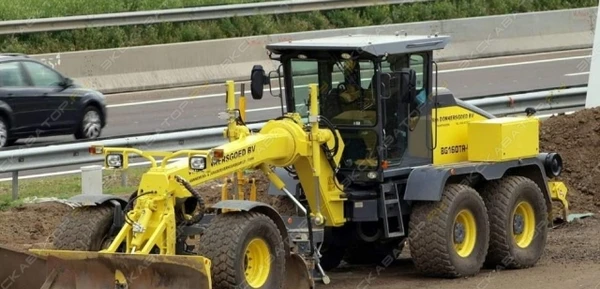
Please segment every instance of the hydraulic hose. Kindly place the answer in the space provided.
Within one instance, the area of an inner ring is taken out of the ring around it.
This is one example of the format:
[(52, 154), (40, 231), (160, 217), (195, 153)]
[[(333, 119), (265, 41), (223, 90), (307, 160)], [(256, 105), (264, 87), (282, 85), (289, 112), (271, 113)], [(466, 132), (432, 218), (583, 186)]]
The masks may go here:
[(189, 220), (185, 221), (185, 224), (190, 225), (195, 224), (201, 221), (205, 214), (205, 204), (203, 199), (201, 195), (194, 189), (190, 183), (180, 176), (175, 176), (176, 180), (183, 186), (196, 198), (198, 205), (199, 209), (199, 213), (195, 215)]

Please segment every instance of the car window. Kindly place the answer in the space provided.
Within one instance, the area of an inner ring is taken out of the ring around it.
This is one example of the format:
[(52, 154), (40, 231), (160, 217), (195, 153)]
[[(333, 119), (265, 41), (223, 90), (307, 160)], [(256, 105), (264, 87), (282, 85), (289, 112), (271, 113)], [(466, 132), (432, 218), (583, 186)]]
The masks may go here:
[(25, 61), (24, 65), (29, 73), (34, 86), (39, 87), (49, 87), (58, 86), (61, 81), (62, 81), (62, 77), (57, 73), (51, 69), (45, 66), (35, 62)]
[(0, 64), (0, 87), (20, 87), (27, 86), (25, 79), (23, 77), (21, 68), (18, 62), (4, 62)]

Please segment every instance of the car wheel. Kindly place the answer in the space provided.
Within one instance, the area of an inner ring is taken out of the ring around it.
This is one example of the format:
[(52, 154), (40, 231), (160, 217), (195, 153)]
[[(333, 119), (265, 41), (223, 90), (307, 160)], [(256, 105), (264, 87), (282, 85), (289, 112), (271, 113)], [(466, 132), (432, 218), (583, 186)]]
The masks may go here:
[(11, 141), (9, 140), (8, 133), (8, 127), (7, 123), (4, 118), (0, 117), (0, 148), (5, 147), (10, 145)]
[(88, 106), (84, 111), (83, 117), (79, 128), (75, 135), (76, 139), (95, 139), (100, 137), (102, 128), (101, 121), (101, 117), (100, 112), (96, 108), (92, 106)]

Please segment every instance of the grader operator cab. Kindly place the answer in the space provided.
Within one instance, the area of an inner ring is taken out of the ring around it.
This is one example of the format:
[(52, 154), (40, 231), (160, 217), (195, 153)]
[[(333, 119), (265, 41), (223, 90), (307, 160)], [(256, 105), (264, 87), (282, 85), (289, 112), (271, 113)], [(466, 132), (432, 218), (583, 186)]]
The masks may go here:
[[(280, 93), (284, 115), (268, 121), (257, 133), (246, 127), (244, 108), (236, 109), (233, 82), (227, 82), (226, 100), (228, 123), (224, 135), (229, 140), (225, 144), (205, 150), (184, 150), (176, 152), (148, 152), (130, 148), (92, 147), (92, 153), (105, 154), (107, 168), (126, 169), (130, 153), (151, 160), (151, 168), (143, 175), (139, 187), (128, 200), (105, 195), (98, 196), (80, 195), (72, 200), (90, 204), (74, 210), (57, 229), (54, 239), (54, 250), (31, 250), (46, 259), (48, 269), (43, 288), (265, 288), (314, 288), (316, 280), (330, 283), (326, 272), (344, 260), (350, 263), (391, 263), (407, 239), (416, 268), (425, 275), (447, 277), (475, 275), (484, 265), (523, 268), (535, 265), (543, 252), (548, 228), (552, 220), (552, 201), (559, 199), (567, 209), (565, 184), (551, 180), (560, 174), (562, 163), (559, 154), (539, 152), (538, 120), (530, 117), (497, 118), (456, 98), (447, 89), (433, 88), (434, 73), (433, 50), (445, 48), (448, 36), (368, 36), (354, 35), (271, 44), (266, 47), (282, 65), (269, 78), (259, 65), (251, 71), (251, 91), (254, 99), (262, 98), (264, 88), (274, 81), (283, 82)], [(240, 193), (233, 199), (224, 192), (220, 202), (206, 206), (203, 195), (195, 187), (208, 181), (222, 179), (245, 169), (258, 169), (271, 180), (272, 194), (280, 194), (296, 206), (298, 213), (283, 216), (273, 207), (257, 201), (256, 193)], [(183, 156), (186, 160), (172, 161)]]

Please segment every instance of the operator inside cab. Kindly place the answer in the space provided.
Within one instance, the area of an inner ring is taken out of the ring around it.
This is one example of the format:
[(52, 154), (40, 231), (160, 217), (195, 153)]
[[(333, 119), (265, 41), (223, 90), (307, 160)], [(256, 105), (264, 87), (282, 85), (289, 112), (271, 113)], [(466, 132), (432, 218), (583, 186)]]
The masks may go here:
[[(385, 158), (389, 160), (396, 160), (402, 158), (408, 146), (409, 127), (413, 128), (420, 115), (414, 113), (426, 100), (426, 91), (425, 87), (420, 87), (415, 98), (409, 104), (407, 96), (401, 95), (401, 82), (397, 75), (389, 81), (390, 86), (383, 99), (378, 99), (373, 91), (376, 80), (374, 69), (366, 67), (361, 70), (360, 64), (365, 64), (370, 62), (349, 59), (333, 64), (341, 72), (344, 80), (340, 79), (339, 84), (328, 92), (321, 103), (322, 107), (322, 114), (327, 116), (335, 125), (356, 125), (368, 127), (377, 123), (377, 106), (384, 105), (381, 109), (386, 114), (383, 125), (384, 133), (384, 143), (380, 144), (382, 149), (386, 152)], [(353, 132), (345, 131), (345, 137), (347, 144), (343, 159), (352, 162), (362, 160), (374, 161), (382, 150), (377, 148), (378, 142), (376, 133), (369, 133), (365, 130)], [(410, 55), (390, 56), (387, 60), (389, 66), (383, 68), (383, 73), (398, 71), (404, 68), (410, 68)], [(371, 79), (370, 83), (367, 88), (362, 87), (361, 79)]]
[(341, 68), (344, 79), (344, 81), (338, 85), (339, 93), (339, 100), (342, 113), (336, 116), (337, 119), (360, 120), (360, 119), (375, 124), (376, 120), (376, 113), (375, 98), (372, 93), (371, 88), (365, 89), (361, 87), (360, 70), (360, 66), (359, 62), (351, 59), (344, 61)]

